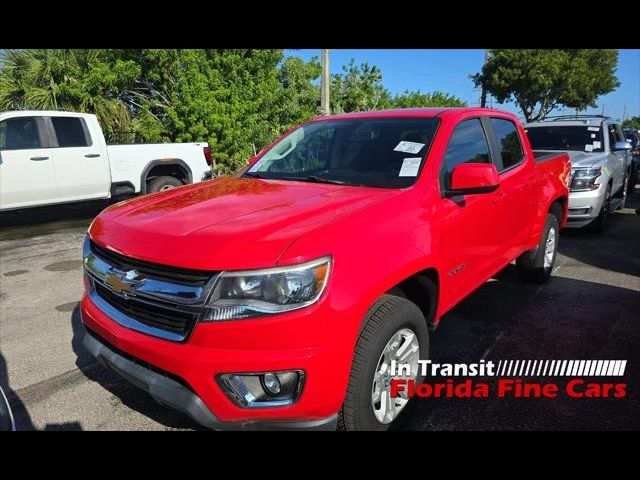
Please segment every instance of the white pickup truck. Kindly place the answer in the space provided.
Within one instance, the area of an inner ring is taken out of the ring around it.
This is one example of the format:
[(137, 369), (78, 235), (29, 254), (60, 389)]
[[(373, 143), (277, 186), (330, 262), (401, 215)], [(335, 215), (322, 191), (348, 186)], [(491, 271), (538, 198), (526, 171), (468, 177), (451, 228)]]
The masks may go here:
[(67, 112), (45, 111), (0, 112), (0, 211), (52, 204), (116, 197), (124, 194), (149, 193), (200, 181), (210, 177), (212, 159), (208, 143), (139, 144), (135, 145), (107, 145), (96, 115)]

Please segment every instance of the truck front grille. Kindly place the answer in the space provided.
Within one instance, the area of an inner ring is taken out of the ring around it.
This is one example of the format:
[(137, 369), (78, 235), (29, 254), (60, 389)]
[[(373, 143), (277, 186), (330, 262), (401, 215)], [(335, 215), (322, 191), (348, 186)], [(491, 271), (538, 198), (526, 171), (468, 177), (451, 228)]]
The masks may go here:
[(86, 245), (84, 264), (86, 273), (92, 280), (92, 288), (89, 295), (97, 306), (114, 321), (128, 328), (144, 333), (173, 341), (183, 341), (187, 339), (197, 322), (217, 272), (187, 269), (142, 261), (119, 254), (89, 241)]
[(165, 307), (140, 301), (133, 298), (126, 298), (115, 294), (99, 283), (96, 283), (96, 292), (109, 304), (121, 312), (146, 325), (171, 332), (186, 338), (195, 324), (198, 314)]

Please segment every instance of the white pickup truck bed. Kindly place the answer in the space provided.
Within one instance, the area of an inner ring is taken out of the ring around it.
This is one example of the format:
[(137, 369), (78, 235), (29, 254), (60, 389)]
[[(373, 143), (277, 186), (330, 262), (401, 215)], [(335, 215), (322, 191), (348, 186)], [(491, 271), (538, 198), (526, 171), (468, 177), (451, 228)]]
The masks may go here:
[[(150, 168), (154, 165), (180, 164), (175, 161), (180, 160), (190, 168), (186, 175), (191, 179), (186, 183), (192, 183), (200, 181), (202, 176), (211, 169), (204, 160), (203, 149), (209, 145), (205, 143), (178, 143), (156, 144), (137, 144), (107, 145), (111, 174), (112, 183), (131, 182), (137, 192), (146, 193), (141, 183), (144, 171), (140, 170), (141, 159), (146, 159), (145, 168)], [(182, 159), (197, 158), (201, 156), (203, 160), (196, 165), (189, 166), (187, 162)]]

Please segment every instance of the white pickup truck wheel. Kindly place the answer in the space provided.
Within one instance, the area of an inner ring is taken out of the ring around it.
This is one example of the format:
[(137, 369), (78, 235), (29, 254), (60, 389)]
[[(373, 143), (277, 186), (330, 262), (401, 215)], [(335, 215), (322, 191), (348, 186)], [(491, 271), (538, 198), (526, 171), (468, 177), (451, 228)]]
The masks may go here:
[(161, 176), (155, 178), (148, 183), (147, 193), (151, 193), (168, 190), (177, 187), (184, 185), (180, 180), (174, 177), (168, 176)]

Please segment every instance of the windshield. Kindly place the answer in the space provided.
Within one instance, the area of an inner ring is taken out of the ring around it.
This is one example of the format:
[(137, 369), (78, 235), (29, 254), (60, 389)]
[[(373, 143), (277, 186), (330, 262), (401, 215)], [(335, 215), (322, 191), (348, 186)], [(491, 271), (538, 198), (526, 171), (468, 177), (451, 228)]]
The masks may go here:
[(526, 127), (527, 134), (533, 150), (567, 150), (589, 152), (602, 152), (604, 147), (601, 127), (591, 126), (546, 126)]
[(266, 152), (243, 176), (269, 179), (296, 180), (387, 188), (406, 188), (415, 182), (434, 136), (438, 120), (433, 118), (364, 119), (321, 121), (308, 124), (297, 129)]

